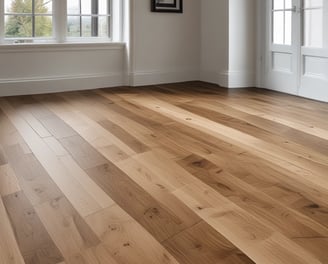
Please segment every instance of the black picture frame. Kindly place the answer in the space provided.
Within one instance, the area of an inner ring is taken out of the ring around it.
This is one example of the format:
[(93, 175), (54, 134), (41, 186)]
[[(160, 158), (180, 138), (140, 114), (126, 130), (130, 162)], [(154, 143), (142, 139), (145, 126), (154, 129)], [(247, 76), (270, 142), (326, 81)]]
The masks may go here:
[(161, 3), (161, 0), (151, 0), (151, 10), (152, 12), (171, 13), (183, 13), (183, 0), (172, 0), (171, 3)]

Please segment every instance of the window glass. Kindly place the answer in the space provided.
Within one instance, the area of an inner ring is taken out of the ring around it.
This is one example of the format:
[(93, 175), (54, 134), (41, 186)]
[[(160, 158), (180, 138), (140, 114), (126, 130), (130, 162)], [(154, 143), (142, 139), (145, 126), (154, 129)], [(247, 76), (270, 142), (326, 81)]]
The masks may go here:
[(44, 37), (51, 37), (53, 33), (52, 30), (52, 0), (27, 0), (23, 1), (19, 0), (5, 0), (5, 38), (21, 38)]
[(67, 0), (67, 12), (68, 16), (67, 27), (67, 37), (101, 37), (105, 38), (110, 36), (109, 24), (110, 22), (109, 6), (110, 0)]
[(328, 0), (304, 0), (303, 13), (303, 45), (308, 47), (323, 48), (328, 48)]
[(292, 39), (292, 10), (291, 12), (292, 5), (292, 1), (290, 0), (273, 0), (272, 29), (272, 41), (274, 44), (285, 45), (291, 45)]

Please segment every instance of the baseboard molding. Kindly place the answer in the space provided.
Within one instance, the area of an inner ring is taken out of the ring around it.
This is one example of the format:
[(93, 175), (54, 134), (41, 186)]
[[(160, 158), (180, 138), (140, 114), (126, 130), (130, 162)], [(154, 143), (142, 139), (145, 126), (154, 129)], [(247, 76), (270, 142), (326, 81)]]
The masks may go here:
[(226, 72), (205, 71), (201, 71), (200, 78), (200, 80), (206, 82), (216, 84), (222, 87), (228, 87), (228, 76), (226, 73)]
[(228, 88), (236, 88), (255, 87), (256, 85), (256, 75), (254, 72), (236, 71), (227, 71), (229, 72), (221, 73), (228, 76)]
[(80, 75), (70, 76), (59, 76), (27, 78), (7, 79), (0, 79), (0, 96), (26, 95), (35, 94), (40, 94), (58, 92), (72, 91), (79, 90), (85, 90), (101, 88), (112, 87), (124, 85), (124, 73), (105, 73), (103, 74)]
[(172, 83), (190, 81), (194, 81), (199, 80), (199, 71), (198, 69), (196, 70), (188, 70), (166, 71), (140, 71), (134, 72), (129, 74), (129, 85), (132, 86), (138, 86), (151, 85), (168, 83)]
[(231, 88), (235, 88), (254, 87), (256, 86), (256, 82), (255, 73), (246, 72), (238, 71), (224, 71), (220, 72), (208, 71), (202, 71), (201, 74), (201, 81), (217, 84), (222, 87)]

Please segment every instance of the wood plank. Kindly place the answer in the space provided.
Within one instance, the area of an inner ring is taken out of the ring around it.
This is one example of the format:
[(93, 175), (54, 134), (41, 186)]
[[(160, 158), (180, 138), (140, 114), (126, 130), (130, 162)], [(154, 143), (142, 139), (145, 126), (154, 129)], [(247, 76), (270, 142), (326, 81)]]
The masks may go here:
[(114, 258), (112, 256), (107, 248), (102, 244), (99, 245), (82, 251), (81, 253), (74, 256), (70, 257), (66, 260), (66, 264), (118, 264)]
[(99, 238), (96, 235), (86, 223), (65, 197), (60, 197), (36, 206), (35, 209), (39, 216), (43, 224), (49, 233), (55, 243), (65, 258), (68, 258), (92, 247), (97, 246), (100, 242)]
[(1, 146), (0, 144), (0, 166), (7, 164), (7, 160), (2, 147)]
[(39, 162), (33, 154), (25, 154), (22, 148), (18, 145), (14, 145), (6, 148), (6, 152), (11, 166), (12, 167), (21, 187), (24, 191), (24, 193), (33, 205), (40, 204), (46, 201), (56, 198), (62, 194), (62, 193), (56, 185), (51, 179), (46, 171)]
[[(267, 226), (283, 234), (291, 240), (300, 245), (306, 248), (312, 253), (319, 256), (318, 259), (324, 262), (325, 258), (325, 250), (320, 252), (318, 249), (323, 249), (325, 244), (327, 248), (328, 246), (326, 237), (328, 237), (328, 229), (302, 214), (282, 205), (278, 200), (274, 200), (259, 190), (217, 167), (216, 165), (203, 158), (192, 155), (183, 160), (179, 163), (199, 179), (236, 204), (263, 222)], [(311, 251), (304, 242), (307, 238), (317, 244), (315, 251)], [(316, 238), (315, 242), (312, 238)], [(303, 238), (303, 240), (298, 238)]]
[(180, 219), (188, 226), (192, 226), (201, 220), (196, 214), (195, 214), (175, 197), (175, 196), (170, 193), (176, 189), (169, 181), (166, 176), (150, 170), (142, 164), (131, 158), (127, 160), (117, 163), (117, 166), (123, 171), (141, 187), (147, 191), (150, 194), (166, 208), (171, 214), (176, 215)]
[(5, 208), (2, 199), (0, 199), (0, 218), (1, 222), (0, 227), (0, 263), (9, 264), (25, 264), (24, 260), (20, 251), (13, 231)]
[[(327, 157), (328, 105), (304, 99), (258, 89), (218, 89), (215, 85), (199, 82), (183, 83), (133, 88), (124, 87), (49, 95), (25, 96), (0, 98), (0, 193), (5, 199), (17, 193), (23, 193), (34, 215), (30, 216), (17, 208), (11, 215), (23, 215), (10, 222), (5, 208), (0, 204), (0, 234), (9, 245), (0, 242), (0, 263), (22, 263), (27, 255), (26, 248), (34, 246), (25, 243), (20, 251), (12, 228), (18, 226), (20, 241), (28, 241), (20, 235), (31, 230), (18, 219), (34, 219), (35, 215), (63, 256), (57, 263), (65, 264), (104, 263), (124, 264), (133, 263), (227, 263), (322, 264), (328, 262), (328, 213)], [(14, 204), (11, 199), (12, 208), (24, 207), (24, 200)], [(43, 252), (41, 244), (30, 252)], [(46, 252), (36, 256), (52, 259)]]
[(221, 264), (248, 264), (255, 263), (239, 250), (225, 238), (203, 221), (198, 224), (185, 230), (164, 242), (165, 247), (177, 258), (180, 263), (192, 263)]
[(13, 170), (9, 164), (4, 165), (0, 166), (0, 196), (4, 196), (17, 192), (19, 192), (21, 189), (19, 185), (18, 181), (15, 174)]
[(87, 222), (101, 239), (107, 249), (119, 263), (134, 263), (138, 264), (151, 263), (178, 263), (170, 253), (163, 247), (139, 224), (119, 207), (116, 205), (113, 206), (87, 217)]
[(4, 197), (3, 201), (8, 213), (19, 247), (26, 264), (55, 264), (63, 260), (63, 257), (54, 243), (45, 229), (34, 209), (23, 192), (18, 192)]
[(217, 193), (207, 185), (199, 183), (197, 184), (191, 184), (175, 191), (174, 194), (197, 213), (205, 221), (225, 237), (237, 247), (244, 252), (256, 263), (267, 263), (268, 259), (272, 263), (282, 263), (289, 264), (293, 263), (297, 264), (304, 263), (322, 263), (317, 259), (301, 247), (294, 243), (279, 232), (276, 232), (266, 226), (254, 217)]
[(123, 172), (111, 163), (106, 163), (106, 164), (87, 170), (88, 175), (121, 207), (130, 215), (135, 219), (149, 232), (159, 241), (162, 241), (188, 227), (187, 223), (184, 222), (184, 219), (180, 219), (178, 215), (174, 212), (171, 212), (164, 207), (160, 202), (156, 200), (148, 193), (131, 179)]
[(149, 148), (137, 139), (131, 135), (123, 129), (117, 125), (108, 120), (105, 120), (98, 122), (100, 125), (113, 134), (121, 140), (132, 149), (137, 153), (140, 153), (145, 152), (150, 149)]
[(45, 169), (51, 178), (58, 186), (83, 217), (101, 209), (101, 207), (88, 192), (88, 191), (83, 188), (66, 167), (62, 164), (58, 158), (28, 124), (21, 118), (17, 115), (11, 105), (2, 99), (1, 106), (20, 132), (35, 155), (41, 164)]
[(54, 153), (56, 156), (60, 157), (64, 156), (68, 156), (69, 155), (67, 151), (65, 149), (59, 142), (58, 140), (53, 137), (46, 137), (48, 138), (44, 138), (43, 140), (49, 147)]
[(103, 164), (106, 163), (106, 159), (97, 151), (94, 148), (90, 147), (88, 143), (81, 137), (77, 135), (73, 136), (64, 138), (60, 140), (60, 142), (65, 148), (74, 158), (78, 163), (81, 168), (84, 169), (92, 168)]

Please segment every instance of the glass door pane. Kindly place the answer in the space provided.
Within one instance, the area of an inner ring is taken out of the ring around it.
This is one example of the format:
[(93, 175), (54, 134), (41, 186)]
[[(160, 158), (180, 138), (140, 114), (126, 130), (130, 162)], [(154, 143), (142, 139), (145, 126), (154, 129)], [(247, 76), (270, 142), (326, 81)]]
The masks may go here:
[(273, 11), (272, 17), (273, 21), (272, 40), (273, 44), (287, 45), (291, 45), (292, 43), (292, 1), (290, 0), (273, 0), (273, 5), (272, 3), (273, 8), (272, 13)]
[(320, 48), (328, 48), (328, 43), (327, 39), (328, 37), (328, 0), (304, 0), (303, 5), (303, 44), (305, 47)]

